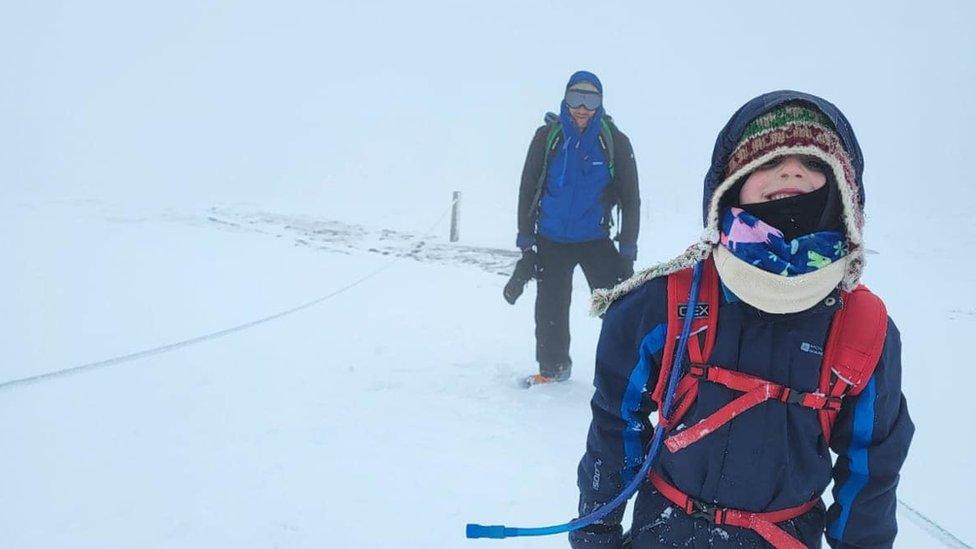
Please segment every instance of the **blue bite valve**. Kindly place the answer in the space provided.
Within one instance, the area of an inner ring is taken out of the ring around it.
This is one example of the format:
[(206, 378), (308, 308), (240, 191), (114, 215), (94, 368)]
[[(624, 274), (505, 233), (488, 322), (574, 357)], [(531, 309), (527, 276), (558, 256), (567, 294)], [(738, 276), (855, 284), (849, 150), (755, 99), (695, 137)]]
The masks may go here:
[(502, 525), (495, 525), (487, 526), (476, 524), (467, 524), (466, 529), (466, 537), (470, 539), (477, 538), (484, 538), (501, 539), (506, 537), (505, 530), (507, 529)]

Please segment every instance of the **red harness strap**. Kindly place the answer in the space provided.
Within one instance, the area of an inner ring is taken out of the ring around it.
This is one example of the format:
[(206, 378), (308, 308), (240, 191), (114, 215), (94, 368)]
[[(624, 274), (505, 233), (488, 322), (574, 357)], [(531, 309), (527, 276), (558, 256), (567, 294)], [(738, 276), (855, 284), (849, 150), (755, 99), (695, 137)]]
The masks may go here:
[[(887, 314), (883, 302), (862, 285), (851, 292), (843, 294), (844, 304), (834, 315), (825, 348), (818, 392), (801, 392), (780, 384), (717, 366), (707, 364), (717, 331), (718, 301), (717, 279), (706, 280), (705, 290), (700, 298), (711, 313), (698, 329), (706, 333), (705, 350), (701, 348), (698, 336), (688, 340), (688, 354), (692, 364), (688, 373), (681, 378), (676, 388), (674, 412), (663, 422), (669, 430), (679, 423), (697, 398), (699, 385), (702, 380), (719, 384), (743, 394), (693, 426), (667, 438), (664, 443), (673, 454), (708, 435), (744, 412), (770, 399), (806, 407), (817, 411), (825, 440), (829, 442), (833, 424), (841, 407), (841, 400), (848, 394), (857, 395), (863, 390), (872, 375), (880, 357), (886, 336)], [(669, 280), (669, 307), (677, 310), (673, 293), (688, 292), (685, 288), (690, 282), (671, 274), (675, 281)], [(662, 372), (668, 372), (672, 366), (669, 361), (672, 354), (665, 354)], [(669, 317), (669, 332), (678, 319)], [(670, 353), (673, 353), (674, 343), (669, 336)], [(705, 273), (714, 271), (714, 266)]]
[[(687, 304), (692, 284), (692, 269), (686, 269), (669, 275), (667, 281), (668, 319), (665, 345), (663, 349), (661, 369), (658, 375), (658, 381), (652, 394), (652, 400), (657, 403), (660, 415), (659, 422), (667, 428), (685, 413), (693, 398), (682, 400), (681, 396), (688, 392), (689, 382), (683, 378), (676, 387), (674, 411), (668, 417), (664, 417), (663, 400), (672, 367), (682, 368), (682, 365), (673, 365), (674, 356), (686, 314), (693, 314), (693, 320), (688, 345), (689, 358), (693, 362), (702, 363), (706, 362), (705, 357), (710, 355), (716, 338), (719, 300), (719, 277), (712, 258), (708, 258), (703, 269), (696, 310), (688, 312)], [(704, 338), (704, 349), (700, 346), (699, 339)]]
[[(667, 438), (665, 443), (671, 452), (676, 452), (699, 440), (749, 409), (768, 400), (776, 400), (817, 410), (840, 410), (841, 398), (818, 393), (806, 393), (797, 391), (785, 386), (743, 373), (711, 365), (693, 364), (685, 378), (688, 382), (684, 387), (686, 394), (682, 394), (678, 410), (683, 415), (697, 396), (699, 381), (705, 380), (722, 385), (730, 389), (744, 393), (695, 425)], [(676, 413), (672, 421), (679, 421), (681, 416)]]
[[(835, 314), (827, 340), (821, 370), (820, 391), (835, 397), (860, 394), (866, 386), (874, 372), (883, 351), (888, 322), (886, 308), (882, 300), (863, 285), (859, 285), (851, 292), (843, 294), (844, 306)], [(829, 442), (833, 425), (839, 410), (820, 410), (819, 417), (825, 440)]]
[[(710, 364), (709, 359), (716, 339), (720, 293), (718, 275), (711, 258), (706, 261), (696, 311), (687, 311), (687, 304), (692, 280), (692, 270), (688, 268), (668, 276), (668, 316), (667, 333), (658, 380), (652, 398), (661, 412), (660, 422), (668, 432), (684, 417), (697, 398), (701, 380), (716, 383), (743, 394), (691, 427), (668, 437), (664, 442), (672, 453), (687, 447), (730, 421), (738, 415), (766, 401), (774, 400), (806, 407), (817, 411), (825, 439), (829, 441), (832, 426), (841, 407), (842, 398), (848, 394), (858, 395), (867, 384), (879, 360), (886, 336), (887, 316), (883, 302), (863, 286), (843, 295), (844, 305), (835, 313), (825, 347), (818, 392), (801, 392), (777, 383)], [(774, 524), (802, 515), (818, 504), (819, 498), (795, 507), (771, 512), (756, 513), (720, 507), (695, 500), (669, 484), (652, 471), (648, 478), (661, 493), (691, 516), (709, 519), (713, 524), (726, 524), (754, 530), (777, 549), (802, 549), (804, 545)], [(686, 314), (693, 314), (692, 335), (688, 340), (688, 355), (691, 365), (676, 387), (673, 411), (665, 418), (662, 402), (671, 368), (684, 366), (673, 364), (678, 338)]]
[(660, 476), (653, 472), (648, 476), (653, 485), (663, 496), (682, 509), (685, 513), (694, 518), (705, 518), (717, 526), (723, 524), (745, 528), (755, 531), (776, 549), (805, 549), (805, 545), (779, 527), (775, 523), (793, 519), (813, 509), (819, 502), (819, 498), (810, 501), (798, 506), (776, 511), (756, 513), (720, 507), (694, 499), (668, 483)]

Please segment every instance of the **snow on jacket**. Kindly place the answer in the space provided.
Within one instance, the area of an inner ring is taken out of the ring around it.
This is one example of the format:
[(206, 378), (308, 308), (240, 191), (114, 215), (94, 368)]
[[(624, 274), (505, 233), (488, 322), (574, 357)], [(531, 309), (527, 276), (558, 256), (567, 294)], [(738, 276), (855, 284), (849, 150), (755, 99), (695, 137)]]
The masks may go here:
[[(821, 494), (833, 479), (835, 503), (826, 511), (819, 506), (800, 518), (779, 525), (786, 531), (811, 546), (818, 546), (824, 529), (833, 548), (891, 547), (897, 530), (895, 488), (914, 430), (901, 389), (900, 335), (891, 319), (879, 364), (866, 389), (859, 396), (845, 398), (828, 447), (824, 440), (816, 411), (772, 400), (749, 410), (697, 442), (673, 454), (665, 446), (653, 470), (690, 496), (725, 507), (760, 512), (795, 507)], [(578, 467), (581, 516), (613, 498), (639, 468), (652, 431), (649, 415), (655, 408), (650, 399), (661, 364), (667, 320), (666, 275), (642, 279), (637, 275), (638, 284), (626, 282), (603, 298), (612, 301), (605, 315), (597, 352), (591, 422), (586, 451)], [(817, 391), (822, 357), (832, 316), (842, 302), (838, 290), (808, 310), (789, 314), (769, 314), (746, 304), (723, 287), (716, 342), (710, 362), (804, 391)], [(730, 526), (714, 526), (683, 514), (646, 483), (636, 501), (633, 530), (667, 547), (674, 543), (706, 547), (767, 546), (755, 532)], [(803, 100), (831, 117), (855, 166), (859, 186), (863, 163), (853, 132), (833, 105), (813, 96), (791, 92), (776, 92), (760, 97), (740, 109), (718, 137), (712, 167), (705, 180), (705, 214), (733, 146), (750, 120), (788, 101)], [(570, 535), (574, 548), (618, 546), (623, 509), (618, 509), (601, 523)], [(721, 385), (702, 382), (697, 401), (682, 421), (691, 426), (739, 396)], [(832, 464), (830, 449), (839, 456)]]

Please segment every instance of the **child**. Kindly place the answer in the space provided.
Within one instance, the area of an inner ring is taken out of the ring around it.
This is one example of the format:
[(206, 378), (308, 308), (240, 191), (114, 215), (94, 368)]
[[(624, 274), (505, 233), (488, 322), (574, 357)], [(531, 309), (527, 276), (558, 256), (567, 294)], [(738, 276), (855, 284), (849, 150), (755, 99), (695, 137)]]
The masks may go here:
[[(687, 311), (694, 320), (683, 364), (673, 364), (680, 376), (674, 403), (663, 421), (663, 446), (635, 502), (631, 547), (819, 547), (824, 532), (831, 547), (891, 547), (896, 534), (896, 485), (914, 430), (901, 390), (900, 339), (880, 300), (857, 285), (864, 265), (862, 236), (864, 199), (861, 152), (847, 119), (835, 106), (819, 97), (792, 91), (776, 91), (756, 98), (737, 111), (718, 137), (704, 187), (704, 237), (676, 259), (641, 272), (613, 289), (594, 294), (595, 311), (606, 314), (596, 356), (595, 392), (586, 452), (578, 468), (581, 516), (610, 501), (638, 471), (651, 438), (649, 413), (661, 408), (677, 346), (675, 342)], [(574, 549), (622, 547), (621, 507), (599, 522), (569, 535)], [(688, 308), (690, 267), (700, 262), (698, 307)], [(833, 479), (834, 504), (826, 510), (819, 497)]]

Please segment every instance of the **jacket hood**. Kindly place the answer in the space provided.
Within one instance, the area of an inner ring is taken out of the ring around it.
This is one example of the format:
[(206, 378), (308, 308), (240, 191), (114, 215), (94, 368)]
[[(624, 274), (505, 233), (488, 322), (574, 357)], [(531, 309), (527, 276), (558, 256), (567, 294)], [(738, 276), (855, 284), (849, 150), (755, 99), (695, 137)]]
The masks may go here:
[[(758, 166), (772, 158), (786, 154), (807, 154), (817, 156), (831, 167), (844, 210), (843, 214), (849, 251), (845, 258), (839, 284), (842, 289), (850, 291), (858, 284), (864, 265), (862, 236), (864, 195), (862, 178), (863, 170), (863, 157), (850, 123), (837, 107), (822, 98), (806, 93), (788, 90), (782, 90), (764, 94), (752, 99), (735, 112), (719, 134), (714, 147), (711, 164), (705, 176), (703, 194), (703, 218), (704, 230), (699, 240), (678, 257), (643, 270), (609, 290), (598, 290), (592, 295), (592, 314), (602, 314), (611, 303), (649, 280), (688, 268), (712, 255), (714, 249), (719, 243), (719, 206), (723, 194), (732, 189), (735, 183)], [(726, 174), (732, 156), (746, 132), (747, 127), (755, 120), (781, 107), (795, 103), (817, 110), (827, 118), (836, 137), (831, 137), (833, 146), (831, 155), (814, 146), (800, 146), (773, 140), (771, 148), (765, 155), (754, 158), (733, 173)]]
[(787, 103), (803, 103), (820, 111), (831, 121), (851, 161), (855, 174), (855, 183), (858, 189), (858, 208), (863, 210), (865, 197), (862, 179), (863, 167), (863, 157), (859, 145), (848, 120), (837, 107), (825, 99), (806, 93), (789, 90), (780, 90), (761, 95), (749, 101), (734, 113), (717, 137), (713, 151), (711, 165), (705, 176), (703, 195), (703, 224), (708, 224), (709, 206), (715, 192), (723, 181), (730, 155), (741, 139), (748, 124), (757, 118)]
[(572, 75), (567, 83), (566, 89), (577, 83), (584, 81), (594, 84), (600, 93), (603, 94), (603, 89), (602, 84), (596, 75), (587, 71), (577, 71)]
[[(590, 154), (598, 145), (598, 134), (605, 112), (604, 106), (601, 104), (597, 109), (587, 128), (580, 133), (577, 128), (566, 101), (562, 100), (560, 104), (560, 111), (559, 115), (563, 128), (563, 134), (567, 143), (575, 147), (576, 143), (569, 142), (579, 138), (581, 146)], [(588, 82), (594, 85), (601, 95), (603, 91), (602, 84), (596, 75), (587, 71), (577, 71), (570, 78), (566, 86), (567, 90), (572, 86), (580, 82)]]

